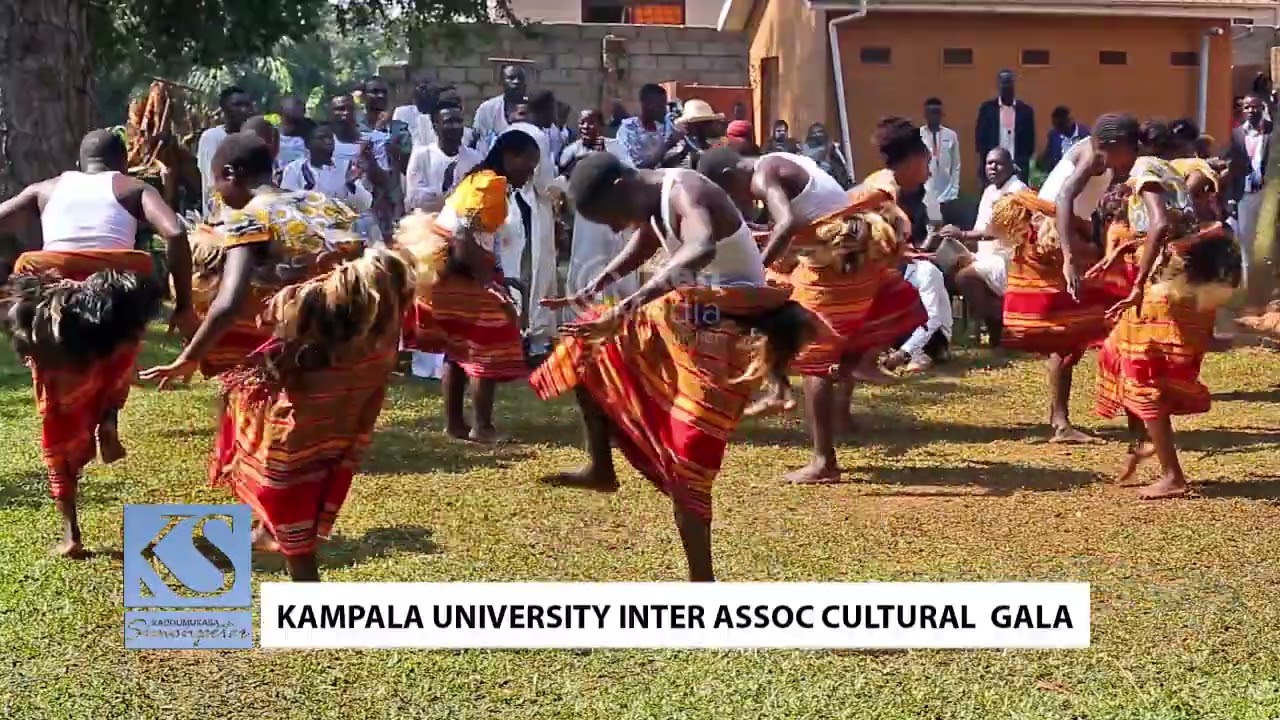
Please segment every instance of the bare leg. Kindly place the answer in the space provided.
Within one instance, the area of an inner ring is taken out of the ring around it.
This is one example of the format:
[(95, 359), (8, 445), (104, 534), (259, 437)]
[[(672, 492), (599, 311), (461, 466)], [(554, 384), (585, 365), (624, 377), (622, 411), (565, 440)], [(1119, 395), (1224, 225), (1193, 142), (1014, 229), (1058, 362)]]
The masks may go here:
[(833, 426), (837, 411), (832, 404), (837, 402), (835, 382), (827, 378), (807, 377), (804, 379), (806, 416), (813, 442), (813, 455), (808, 465), (786, 475), (784, 481), (795, 484), (817, 484), (837, 482), (841, 476), (834, 449)]
[(892, 378), (880, 369), (879, 362), (880, 356), (886, 348), (880, 347), (866, 350), (858, 359), (856, 364), (850, 372), (850, 376), (853, 380), (879, 386), (891, 384)]
[(314, 552), (304, 555), (286, 556), (286, 566), (292, 581), (297, 582), (318, 582), (320, 578), (318, 572), (318, 567), (315, 553)]
[(1003, 299), (993, 291), (979, 273), (970, 266), (958, 272), (955, 277), (955, 284), (966, 303), (987, 328), (990, 338), (992, 348), (999, 345), (1002, 328)]
[(589, 458), (588, 465), (574, 472), (560, 473), (544, 477), (542, 481), (550, 484), (570, 486), (605, 491), (617, 490), (618, 483), (611, 450), (611, 423), (607, 416), (587, 391), (579, 386), (575, 391), (583, 420), (585, 443)]
[(1126, 413), (1131, 440), (1122, 471), (1117, 479), (1117, 483), (1124, 484), (1129, 482), (1143, 463), (1155, 455), (1155, 448), (1148, 436), (1144, 422), (1139, 418), (1129, 413)]
[(785, 367), (780, 369), (776, 368), (770, 372), (769, 381), (770, 386), (764, 395), (745, 409), (744, 416), (749, 417), (773, 415), (793, 410), (796, 406), (789, 378)]
[(278, 543), (273, 536), (265, 524), (259, 524), (253, 531), (251, 538), (252, 546), (255, 551), (274, 553), (280, 550)]
[(126, 457), (127, 453), (119, 439), (118, 428), (118, 409), (113, 408), (105, 413), (97, 429), (97, 436), (100, 458), (104, 464), (110, 464)]
[(470, 427), (466, 424), (464, 414), (464, 395), (468, 380), (462, 368), (456, 363), (450, 360), (446, 362), (442, 386), (445, 403), (446, 419), (446, 434), (451, 437), (459, 439), (468, 439), (471, 431)]
[(81, 532), (78, 522), (75, 494), (73, 490), (69, 497), (55, 498), (55, 505), (63, 518), (64, 530), (63, 538), (53, 550), (53, 554), (64, 557), (79, 558), (84, 557), (85, 553), (81, 540)]
[(710, 520), (702, 518), (680, 507), (679, 503), (673, 503), (675, 521), (686, 555), (689, 571), (689, 581), (694, 582), (711, 582), (715, 580), (712, 566), (711, 525)]
[(475, 425), (468, 437), (474, 441), (489, 444), (499, 443), (506, 439), (498, 434), (493, 423), (493, 413), (497, 381), (479, 377), (475, 382), (472, 399), (475, 421)]
[(1162, 415), (1159, 419), (1145, 421), (1146, 431), (1155, 449), (1155, 453), (1161, 463), (1162, 473), (1158, 480), (1138, 491), (1138, 498), (1146, 500), (1151, 500), (1181, 497), (1187, 493), (1187, 483), (1178, 458), (1171, 420), (1168, 415)]
[(1049, 442), (1063, 444), (1096, 443), (1101, 440), (1072, 427), (1069, 417), (1069, 405), (1074, 367), (1080, 356), (1065, 357), (1057, 353), (1048, 357), (1048, 368), (1051, 410), (1050, 422), (1054, 432)]

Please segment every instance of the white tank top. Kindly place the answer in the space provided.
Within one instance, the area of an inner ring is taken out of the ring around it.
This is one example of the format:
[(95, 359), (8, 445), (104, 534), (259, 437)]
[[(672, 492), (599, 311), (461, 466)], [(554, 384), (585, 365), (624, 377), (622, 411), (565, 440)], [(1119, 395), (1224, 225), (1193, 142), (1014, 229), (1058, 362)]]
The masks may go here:
[(807, 225), (817, 220), (841, 211), (850, 206), (849, 194), (813, 160), (805, 156), (782, 152), (766, 154), (761, 160), (771, 157), (781, 157), (799, 166), (808, 173), (809, 178), (803, 191), (790, 201), (792, 213), (800, 224)]
[(131, 250), (135, 248), (138, 223), (136, 218), (118, 202), (113, 189), (114, 171), (89, 174), (71, 170), (62, 174), (54, 186), (41, 215), (44, 250), (53, 251), (96, 250)]
[[(766, 285), (762, 255), (744, 221), (733, 234), (717, 241), (715, 257), (699, 274), (699, 281), (711, 286), (731, 287), (736, 286), (762, 286)], [(668, 256), (674, 254), (683, 243), (673, 230), (670, 197), (671, 189), (680, 172), (696, 175), (694, 171), (683, 169), (665, 169), (661, 192), (661, 220), (663, 227), (659, 225), (656, 218), (650, 220)]]
[[(1090, 220), (1111, 183), (1112, 171), (1108, 169), (1101, 175), (1090, 178), (1082, 191), (1074, 201), (1073, 212), (1083, 220)], [(1054, 202), (1075, 169), (1075, 165), (1068, 154), (1057, 164), (1046, 179), (1038, 195), (1042, 199)]]

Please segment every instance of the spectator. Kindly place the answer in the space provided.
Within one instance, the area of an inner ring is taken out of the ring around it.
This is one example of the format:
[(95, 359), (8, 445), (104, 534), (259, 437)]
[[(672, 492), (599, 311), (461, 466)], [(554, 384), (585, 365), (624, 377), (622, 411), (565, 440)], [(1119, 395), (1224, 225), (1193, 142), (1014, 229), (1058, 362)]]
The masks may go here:
[(305, 102), (294, 96), (287, 96), (281, 100), (281, 121), (279, 129), (279, 151), (277, 157), (278, 166), (282, 168), (294, 161), (304, 157), (307, 153), (307, 142), (317, 123), (306, 117)]
[(473, 126), (478, 137), (478, 148), (482, 154), (486, 153), (498, 136), (510, 126), (509, 118), (520, 102), (526, 99), (528, 86), (524, 68), (519, 65), (507, 65), (502, 68), (501, 74), (503, 87), (503, 94), (485, 100), (476, 110)]
[(283, 190), (317, 192), (346, 204), (358, 213), (368, 212), (372, 205), (372, 194), (359, 177), (359, 173), (352, 169), (350, 161), (334, 159), (335, 138), (333, 129), (326, 125), (319, 125), (313, 129), (308, 139), (305, 156), (292, 161), (284, 166), (280, 186)]
[(1259, 94), (1252, 93), (1244, 99), (1242, 124), (1233, 130), (1227, 157), (1231, 169), (1226, 198), (1235, 208), (1235, 231), (1241, 246), (1245, 269), (1245, 278), (1247, 283), (1257, 222), (1263, 199), (1263, 182), (1269, 154), (1272, 126), (1264, 120), (1265, 101)]
[(986, 156), (993, 148), (1002, 147), (1009, 151), (1017, 167), (1017, 174), (1025, 182), (1028, 176), (1031, 160), (1035, 152), (1036, 136), (1034, 112), (1032, 107), (1015, 97), (1015, 74), (1006, 68), (997, 75), (998, 96), (983, 103), (979, 109), (975, 126), (975, 147), (979, 161), (979, 176), (985, 183), (984, 170)]
[(724, 114), (715, 112), (708, 102), (697, 99), (692, 99), (684, 103), (681, 114), (674, 122), (677, 128), (676, 141), (664, 156), (662, 165), (666, 167), (696, 168), (700, 155), (713, 146), (713, 141), (719, 137), (723, 127)]
[(442, 88), (437, 87), (423, 76), (414, 87), (412, 104), (395, 107), (392, 118), (404, 123), (408, 126), (413, 148), (426, 147), (437, 140), (433, 125), (433, 118)]
[(752, 157), (760, 155), (760, 149), (754, 139), (754, 130), (750, 122), (743, 120), (736, 120), (728, 124), (726, 135), (729, 144), (742, 155)]
[(463, 138), (465, 129), (463, 112), (460, 108), (449, 106), (439, 106), (433, 124), (437, 140), (429, 145), (414, 147), (407, 167), (406, 200), (407, 210), (419, 209), (429, 212), (438, 212), (443, 208), (445, 200), (457, 185), (484, 158), (477, 151), (464, 145)]
[(984, 167), (988, 183), (981, 197), (976, 220), (971, 231), (963, 231), (953, 226), (944, 227), (941, 233), (943, 237), (959, 241), (976, 250), (976, 254), (961, 258), (952, 271), (953, 283), (973, 312), (986, 326), (992, 347), (999, 345), (1002, 328), (1002, 304), (1007, 282), (1008, 256), (996, 238), (990, 235), (989, 227), (995, 202), (1006, 195), (1024, 190), (1028, 187), (1014, 174), (1012, 159), (1004, 148), (996, 148), (988, 153)]
[(789, 134), (789, 124), (784, 120), (779, 120), (774, 123), (770, 140), (766, 145), (765, 150), (766, 153), (780, 152), (793, 153), (798, 153), (799, 149), (798, 144)]
[(622, 102), (616, 98), (612, 105), (611, 114), (611, 118), (606, 128), (605, 136), (616, 139), (620, 128), (623, 122), (630, 116)]
[(937, 266), (925, 259), (905, 263), (902, 269), (903, 276), (917, 291), (927, 313), (926, 324), (917, 328), (907, 337), (898, 341), (898, 349), (891, 352), (885, 361), (885, 368), (892, 370), (905, 365), (908, 373), (923, 372), (936, 363), (943, 362), (948, 358), (954, 318), (943, 275)]
[(244, 122), (253, 114), (253, 103), (246, 91), (238, 86), (230, 86), (221, 91), (219, 98), (219, 106), (224, 124), (206, 130), (200, 134), (197, 149), (197, 162), (201, 176), (202, 194), (202, 211), (209, 212), (212, 208), (212, 196), (215, 177), (212, 165), (214, 154), (225, 138), (240, 131)]
[(846, 190), (850, 189), (853, 185), (847, 163), (838, 146), (831, 141), (826, 129), (822, 123), (815, 123), (808, 128), (805, 144), (799, 149), (801, 153), (816, 162), (822, 170), (832, 177)]
[(637, 168), (650, 169), (661, 166), (664, 155), (679, 141), (673, 125), (668, 117), (668, 97), (665, 89), (655, 84), (647, 84), (639, 90), (640, 116), (621, 120), (617, 133), (617, 138)]
[(746, 104), (741, 101), (736, 101), (732, 110), (732, 121), (748, 121), (748, 112)]
[(1090, 135), (1089, 129), (1075, 120), (1067, 106), (1060, 106), (1054, 109), (1051, 118), (1052, 126), (1048, 133), (1045, 150), (1039, 160), (1040, 168), (1047, 173), (1053, 169), (1072, 146)]
[(955, 203), (959, 197), (961, 160), (958, 137), (954, 130), (942, 125), (943, 113), (943, 102), (936, 97), (925, 100), (924, 112), (926, 123), (920, 129), (922, 138), (930, 151), (930, 177), (925, 186), (926, 193), (925, 201), (929, 219), (934, 224), (951, 223), (956, 213)]

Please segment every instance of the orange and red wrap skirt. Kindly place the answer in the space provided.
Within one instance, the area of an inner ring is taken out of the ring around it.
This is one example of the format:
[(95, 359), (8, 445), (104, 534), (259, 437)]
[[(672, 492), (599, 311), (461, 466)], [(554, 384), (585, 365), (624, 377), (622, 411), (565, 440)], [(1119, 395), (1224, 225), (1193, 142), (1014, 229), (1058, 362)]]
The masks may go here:
[(251, 506), (255, 514), (271, 532), (286, 557), (314, 553), (320, 538), (327, 538), (348, 492), (356, 469), (369, 444), (397, 358), (396, 348), (389, 343), (360, 360), (340, 367), (301, 372), (284, 383), (268, 382), (250, 357), (248, 366), (223, 375), (226, 401), (210, 468), (211, 482), (230, 487), (240, 501)]
[[(574, 337), (564, 337), (544, 364), (535, 371), (529, 381), (540, 398), (550, 399), (581, 386), (611, 420), (616, 441), (631, 464), (679, 506), (709, 520), (712, 513), (711, 491), (714, 478), (719, 472), (728, 441), (761, 379), (742, 376), (762, 350), (761, 343), (744, 325), (726, 316), (749, 316), (776, 310), (786, 304), (788, 292), (777, 287), (689, 288), (674, 290), (625, 319), (616, 335), (600, 343), (589, 343)], [(706, 323), (711, 308), (720, 322)]]
[[(74, 499), (81, 470), (97, 456), (97, 428), (107, 414), (122, 409), (128, 398), (140, 342), (122, 344), (113, 354), (82, 368), (48, 368), (30, 360), (36, 403), (42, 419), (41, 439), (43, 458), (49, 473), (51, 496), (57, 499)], [(81, 282), (101, 270), (115, 270), (149, 276), (154, 270), (150, 253), (130, 250), (84, 250), (59, 252), (44, 251), (23, 253), (15, 263), (14, 274), (47, 274)]]
[[(434, 284), (428, 297), (419, 296), (406, 314), (403, 342), (406, 348), (431, 353), (443, 353), (449, 361), (457, 363), (469, 377), (502, 381), (514, 380), (528, 375), (520, 328), (501, 298), (480, 282), (460, 272), (446, 270)], [(494, 258), (494, 283), (500, 283), (502, 279)], [(441, 235), (449, 236), (444, 230), (436, 228)]]

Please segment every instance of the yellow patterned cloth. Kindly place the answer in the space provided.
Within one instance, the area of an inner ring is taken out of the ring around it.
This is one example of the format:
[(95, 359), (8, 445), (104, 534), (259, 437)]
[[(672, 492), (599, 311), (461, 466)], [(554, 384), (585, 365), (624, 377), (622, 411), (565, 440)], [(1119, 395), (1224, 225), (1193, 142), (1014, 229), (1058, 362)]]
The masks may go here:
[(446, 205), (454, 210), (458, 218), (470, 222), (473, 230), (478, 232), (495, 233), (506, 223), (508, 210), (507, 202), (508, 184), (506, 179), (491, 170), (483, 170), (469, 175), (455, 188), (446, 201)]
[(1150, 221), (1141, 190), (1153, 184), (1159, 186), (1162, 200), (1169, 220), (1173, 227), (1170, 237), (1182, 237), (1195, 225), (1192, 203), (1183, 174), (1168, 161), (1153, 156), (1144, 156), (1137, 159), (1131, 171), (1127, 182), (1133, 191), (1128, 200), (1127, 212), (1129, 225), (1136, 234), (1145, 235), (1149, 228)]

